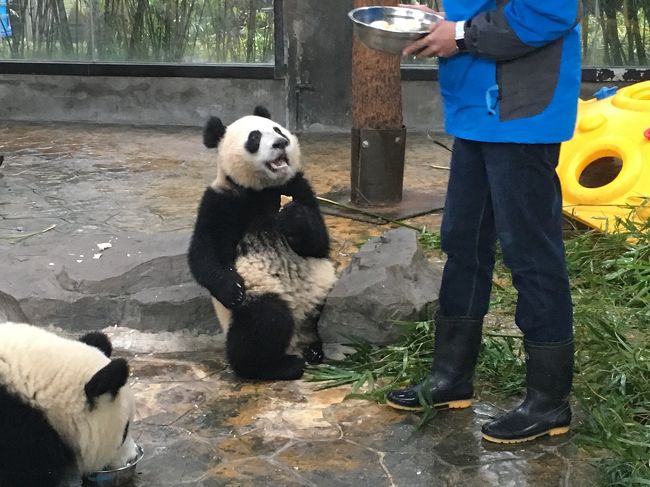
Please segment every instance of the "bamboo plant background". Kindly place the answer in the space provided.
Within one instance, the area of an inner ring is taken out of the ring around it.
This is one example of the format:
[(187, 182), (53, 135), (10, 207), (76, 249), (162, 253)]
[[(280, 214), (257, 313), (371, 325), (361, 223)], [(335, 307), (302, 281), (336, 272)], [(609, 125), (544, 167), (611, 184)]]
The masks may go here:
[(273, 61), (273, 0), (9, 0), (8, 4), (13, 35), (0, 40), (0, 59), (65, 60), (119, 62), (212, 63), (256, 63)]
[[(65, 60), (94, 61), (197, 63), (257, 63), (273, 61), (273, 0), (7, 0), (13, 35), (0, 38), (0, 59)], [(583, 61), (586, 66), (647, 66), (650, 47), (650, 0), (584, 0), (584, 15), (582, 19)], [(440, 9), (439, 0), (428, 0), (427, 4)]]

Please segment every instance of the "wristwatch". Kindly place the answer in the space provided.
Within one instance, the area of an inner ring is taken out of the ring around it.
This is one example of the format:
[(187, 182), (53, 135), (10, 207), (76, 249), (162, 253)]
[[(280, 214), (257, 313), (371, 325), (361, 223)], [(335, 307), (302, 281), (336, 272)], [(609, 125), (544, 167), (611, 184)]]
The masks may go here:
[(455, 23), (455, 38), (457, 47), (459, 52), (464, 52), (467, 50), (465, 42), (465, 21), (459, 21)]

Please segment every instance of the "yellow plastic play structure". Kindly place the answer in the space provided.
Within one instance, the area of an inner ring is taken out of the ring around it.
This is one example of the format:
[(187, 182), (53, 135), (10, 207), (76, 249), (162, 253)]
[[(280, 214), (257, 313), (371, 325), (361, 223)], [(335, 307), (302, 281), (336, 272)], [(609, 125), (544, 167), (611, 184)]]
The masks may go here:
[(587, 101), (580, 100), (576, 130), (573, 138), (562, 145), (557, 172), (562, 184), (564, 213), (585, 224), (604, 231), (615, 232), (617, 218), (645, 221), (650, 218), (650, 81), (634, 84), (618, 90), (611, 88), (602, 89)]

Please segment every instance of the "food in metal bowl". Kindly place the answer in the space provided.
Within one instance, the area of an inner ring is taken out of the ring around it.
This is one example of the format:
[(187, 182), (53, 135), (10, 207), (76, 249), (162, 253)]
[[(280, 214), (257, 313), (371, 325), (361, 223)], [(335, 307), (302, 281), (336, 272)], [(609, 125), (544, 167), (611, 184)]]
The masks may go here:
[(369, 23), (370, 27), (392, 31), (397, 32), (417, 32), (421, 30), (422, 25), (420, 21), (416, 19), (400, 18), (394, 17), (390, 22), (386, 20), (379, 20)]
[(400, 54), (406, 46), (427, 34), (434, 23), (442, 19), (440, 15), (434, 13), (406, 7), (392, 7), (374, 6), (358, 8), (349, 12), (348, 16), (353, 23), (354, 33), (362, 43), (371, 48), (389, 53)]
[(125, 466), (121, 468), (112, 470), (103, 470), (90, 473), (83, 477), (82, 484), (85, 487), (124, 487), (128, 486), (135, 476), (137, 464), (143, 459), (144, 453), (142, 448), (138, 445), (137, 449), (138, 453), (136, 458)]

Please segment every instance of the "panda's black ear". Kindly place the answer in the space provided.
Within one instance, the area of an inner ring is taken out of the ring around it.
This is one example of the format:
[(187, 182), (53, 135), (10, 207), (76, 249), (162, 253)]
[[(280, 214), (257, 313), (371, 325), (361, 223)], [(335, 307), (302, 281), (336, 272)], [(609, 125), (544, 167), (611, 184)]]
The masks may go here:
[(262, 106), (256, 106), (253, 113), (255, 116), (259, 116), (264, 118), (271, 119), (271, 115), (267, 108), (266, 108)]
[(226, 132), (226, 128), (220, 119), (216, 117), (210, 117), (204, 129), (203, 134), (203, 139), (204, 145), (208, 148), (216, 148)]
[(119, 359), (114, 359), (103, 368), (96, 373), (85, 386), (84, 389), (86, 396), (91, 408), (95, 405), (96, 399), (104, 394), (110, 393), (114, 399), (120, 389), (126, 384), (129, 374), (129, 368), (126, 359)]
[(107, 357), (111, 357), (113, 349), (112, 345), (108, 337), (104, 333), (98, 332), (90, 332), (81, 337), (79, 341), (88, 345), (96, 348), (103, 352)]

